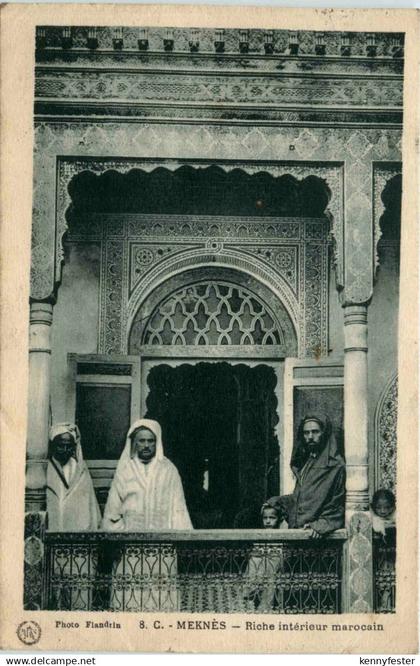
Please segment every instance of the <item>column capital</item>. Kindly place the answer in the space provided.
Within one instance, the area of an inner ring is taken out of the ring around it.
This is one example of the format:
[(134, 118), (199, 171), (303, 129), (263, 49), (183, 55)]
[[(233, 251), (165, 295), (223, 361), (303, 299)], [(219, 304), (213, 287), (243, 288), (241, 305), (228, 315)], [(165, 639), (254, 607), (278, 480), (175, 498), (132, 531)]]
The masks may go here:
[[(361, 511), (369, 511), (369, 497), (368, 484), (365, 489), (352, 489), (346, 486), (346, 524), (348, 524), (348, 512)], [(354, 470), (356, 478), (358, 477), (362, 478), (367, 475), (368, 469), (368, 465), (360, 466)], [(352, 472), (347, 465), (347, 473)]]
[(30, 324), (40, 324), (51, 325), (53, 320), (53, 304), (48, 302), (40, 301), (34, 301), (30, 303)]
[(367, 352), (368, 348), (368, 329), (367, 325), (368, 319), (368, 307), (366, 303), (362, 305), (347, 305), (344, 309), (344, 336), (345, 340), (344, 349), (345, 353), (352, 352)]
[(368, 302), (363, 304), (347, 304), (343, 305), (344, 313), (344, 325), (346, 326), (352, 324), (367, 324), (368, 310)]

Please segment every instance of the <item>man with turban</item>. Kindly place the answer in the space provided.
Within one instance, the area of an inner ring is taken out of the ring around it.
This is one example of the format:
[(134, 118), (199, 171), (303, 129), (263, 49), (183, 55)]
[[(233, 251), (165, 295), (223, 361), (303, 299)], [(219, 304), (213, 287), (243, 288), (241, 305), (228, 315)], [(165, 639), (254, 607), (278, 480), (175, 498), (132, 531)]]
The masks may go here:
[(98, 529), (101, 517), (89, 471), (83, 457), (79, 430), (76, 425), (68, 423), (61, 423), (51, 426), (49, 437), (49, 460), (47, 470), (47, 487), (46, 491), (47, 499), (48, 529), (52, 531), (94, 531)]
[(315, 416), (306, 416), (299, 425), (297, 440), (292, 453), (291, 466), (296, 482), (292, 495), (271, 498), (268, 503), (273, 506), (279, 506), (286, 514), (289, 528), (302, 528), (308, 530), (311, 538), (319, 538), (344, 526), (345, 492), (345, 463), (338, 450), (336, 441), (329, 420), (323, 421)]
[[(85, 531), (96, 531), (100, 525), (101, 515), (89, 471), (83, 457), (79, 429), (75, 424), (61, 423), (51, 427), (49, 437), (49, 460), (47, 470), (47, 486), (46, 490), (47, 502), (48, 530), (57, 532), (68, 531), (74, 532)], [(91, 610), (95, 591), (95, 580), (97, 565), (97, 555), (86, 548), (83, 557), (79, 556), (83, 549), (72, 550), (72, 557), (60, 557), (60, 546), (57, 552), (54, 548), (51, 569), (53, 583), (49, 608), (59, 610)]]

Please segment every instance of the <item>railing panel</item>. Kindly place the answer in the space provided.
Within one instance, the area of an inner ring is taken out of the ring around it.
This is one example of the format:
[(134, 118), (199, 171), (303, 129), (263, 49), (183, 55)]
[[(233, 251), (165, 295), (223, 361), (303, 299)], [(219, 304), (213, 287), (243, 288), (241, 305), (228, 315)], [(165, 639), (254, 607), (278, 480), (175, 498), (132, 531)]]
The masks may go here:
[(264, 538), (257, 532), (258, 540), (252, 540), (243, 532), (238, 536), (216, 532), (211, 540), (208, 533), (175, 533), (171, 535), (81, 534), (49, 533), (46, 538), (47, 554), (46, 584), (48, 609), (67, 610), (160, 611), (231, 613), (339, 613), (341, 609), (342, 561), (343, 534), (315, 542), (291, 531), (287, 536)]
[(374, 580), (374, 609), (376, 613), (394, 613), (396, 600), (396, 536), (395, 529), (391, 528), (386, 530), (386, 535), (384, 536), (378, 534), (374, 535), (373, 544)]

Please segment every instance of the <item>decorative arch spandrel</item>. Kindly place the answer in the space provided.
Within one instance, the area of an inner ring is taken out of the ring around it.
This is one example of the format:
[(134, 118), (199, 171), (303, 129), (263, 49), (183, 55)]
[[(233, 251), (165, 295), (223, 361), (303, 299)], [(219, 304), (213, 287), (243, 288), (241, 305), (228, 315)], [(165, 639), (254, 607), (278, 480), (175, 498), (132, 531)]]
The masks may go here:
[(384, 192), (394, 179), (402, 175), (402, 162), (378, 162), (373, 164), (373, 195), (374, 241), (374, 275), (376, 278), (380, 262), (380, 245), (385, 243), (395, 247), (398, 253), (399, 247), (399, 236), (392, 239), (383, 238), (383, 232), (381, 228), (381, 219), (386, 210), (386, 207), (383, 198)]

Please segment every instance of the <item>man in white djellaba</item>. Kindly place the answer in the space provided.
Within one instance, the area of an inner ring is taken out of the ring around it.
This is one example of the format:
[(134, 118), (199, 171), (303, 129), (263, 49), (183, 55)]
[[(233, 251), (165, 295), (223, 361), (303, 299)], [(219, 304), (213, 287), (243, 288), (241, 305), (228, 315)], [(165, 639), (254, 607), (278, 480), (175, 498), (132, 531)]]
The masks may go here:
[(174, 529), (189, 530), (192, 526), (185, 500), (181, 479), (175, 465), (164, 456), (160, 424), (151, 419), (140, 419), (131, 426), (128, 432), (125, 448), (118, 463), (115, 475), (111, 485), (104, 513), (103, 529), (113, 531), (141, 531)]
[(47, 486), (46, 490), (47, 502), (48, 527), (49, 531), (93, 531), (97, 530), (101, 520), (101, 516), (92, 481), (87, 465), (83, 458), (79, 428), (75, 424), (67, 423), (59, 423), (51, 427), (49, 437), (49, 460), (47, 470)]
[[(141, 419), (132, 424), (127, 434), (126, 444), (118, 464), (110, 489), (104, 513), (103, 529), (110, 531), (136, 532), (193, 529), (185, 500), (181, 479), (175, 465), (164, 456), (160, 424), (153, 420)], [(141, 542), (134, 546), (126, 547), (120, 560), (114, 566), (110, 605), (111, 610), (137, 611), (142, 610), (178, 610), (179, 604), (176, 551), (166, 545), (164, 563), (159, 561), (159, 544), (143, 546)]]
[[(48, 530), (52, 532), (92, 532), (98, 529), (101, 519), (100, 511), (89, 470), (83, 457), (79, 427), (71, 423), (59, 423), (51, 427), (49, 437), (49, 458), (47, 470), (47, 485), (46, 490)], [(88, 545), (79, 545), (70, 558), (70, 552), (64, 545), (55, 552), (56, 556), (51, 564), (51, 583), (52, 589), (51, 606), (58, 610), (89, 610), (92, 606), (95, 587), (95, 579), (97, 567), (97, 552), (89, 552)]]

